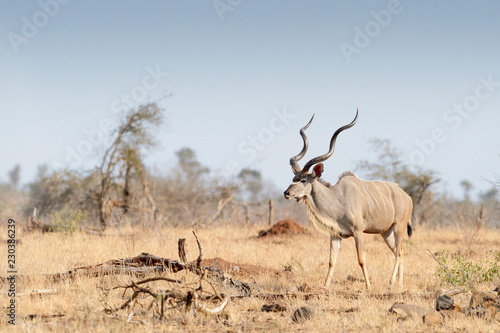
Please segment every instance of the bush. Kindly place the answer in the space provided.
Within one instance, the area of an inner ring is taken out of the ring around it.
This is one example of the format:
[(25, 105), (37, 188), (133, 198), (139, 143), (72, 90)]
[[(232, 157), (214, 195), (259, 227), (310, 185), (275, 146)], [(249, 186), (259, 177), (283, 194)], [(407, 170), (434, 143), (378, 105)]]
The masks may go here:
[(483, 261), (475, 262), (468, 260), (462, 255), (458, 253), (452, 254), (449, 262), (447, 258), (448, 251), (443, 251), (438, 259), (440, 265), (436, 274), (440, 279), (442, 285), (464, 286), (468, 289), (474, 289), (474, 287), (482, 283), (493, 282), (500, 276), (500, 251), (495, 253), (491, 249), (489, 253), (494, 253), (495, 258), (493, 262), (487, 259)]
[(62, 210), (54, 212), (51, 218), (51, 221), (49, 225), (49, 230), (52, 232), (63, 232), (72, 234), (78, 229), (80, 225), (87, 217), (87, 212), (79, 209), (75, 210), (69, 209), (65, 207)]

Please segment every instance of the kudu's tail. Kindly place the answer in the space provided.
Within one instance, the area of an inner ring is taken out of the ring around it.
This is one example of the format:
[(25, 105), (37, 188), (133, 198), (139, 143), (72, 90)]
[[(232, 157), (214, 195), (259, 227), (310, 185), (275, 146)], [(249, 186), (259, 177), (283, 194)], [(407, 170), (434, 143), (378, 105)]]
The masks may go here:
[(412, 210), (407, 226), (407, 233), (409, 237), (411, 237), (413, 232), (411, 225), (411, 223), (414, 218), (415, 210), (414, 212), (413, 206), (414, 208), (413, 202), (413, 198), (412, 200)]

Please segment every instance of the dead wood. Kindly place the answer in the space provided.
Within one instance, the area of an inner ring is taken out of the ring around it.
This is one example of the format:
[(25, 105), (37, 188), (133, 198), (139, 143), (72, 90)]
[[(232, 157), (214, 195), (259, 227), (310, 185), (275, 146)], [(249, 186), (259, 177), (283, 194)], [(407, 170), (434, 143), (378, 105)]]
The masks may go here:
[[(132, 308), (138, 305), (142, 308), (141, 301), (151, 300), (149, 307), (154, 303), (159, 303), (158, 310), (159, 319), (163, 321), (166, 303), (170, 306), (168, 309), (180, 308), (183, 307), (186, 313), (195, 314), (196, 310), (203, 313), (215, 315), (223, 311), (229, 302), (229, 298), (219, 293), (214, 289), (214, 293), (208, 292), (203, 290), (202, 282), (207, 278), (207, 271), (204, 271), (202, 276), (196, 281), (188, 283), (183, 282), (173, 279), (161, 277), (155, 277), (135, 282), (133, 280), (130, 284), (123, 286), (118, 286), (104, 290), (104, 296), (101, 300), (105, 313), (110, 314), (116, 313), (127, 308)], [(123, 290), (124, 297), (130, 289), (132, 294), (126, 297), (125, 302), (116, 307), (112, 307), (106, 302), (111, 292), (119, 289)], [(152, 282), (163, 282), (174, 283), (176, 287), (168, 289), (161, 288), (159, 292), (153, 291), (148, 284)], [(218, 306), (211, 308), (204, 303), (215, 299), (216, 298), (222, 301)], [(208, 294), (208, 296), (201, 296), (202, 293)]]
[(157, 257), (148, 253), (141, 253), (140, 255), (131, 258), (117, 259), (110, 260), (104, 263), (88, 266), (78, 267), (64, 273), (49, 274), (45, 275), (46, 278), (55, 282), (58, 282), (82, 276), (97, 277), (109, 275), (128, 274), (136, 276), (141, 276), (151, 272), (158, 273), (167, 271), (176, 272), (186, 269), (186, 265), (179, 262), (180, 261)]
[(179, 258), (182, 263), (188, 262), (187, 261), (186, 254), (185, 243), (186, 239), (184, 238), (180, 238), (178, 241), (178, 248)]
[[(202, 260), (203, 256), (203, 248), (198, 236), (194, 230), (193, 232), (198, 245), (199, 255), (196, 261), (187, 263), (176, 260), (158, 257), (148, 253), (144, 253), (132, 258), (113, 259), (100, 264), (78, 267), (63, 273), (48, 274), (40, 275), (52, 282), (60, 282), (68, 280), (72, 280), (78, 277), (98, 277), (110, 275), (129, 275), (137, 277), (143, 277), (147, 274), (153, 273), (157, 274), (167, 272), (176, 273), (185, 270), (196, 274), (202, 277), (205, 273), (207, 278), (219, 284), (231, 286), (237, 289), (241, 294), (246, 295), (251, 293), (252, 285), (246, 282), (240, 281), (228, 275), (225, 270), (229, 267), (237, 267), (238, 265), (224, 261), (227, 265), (218, 266), (214, 263), (222, 262), (222, 259), (210, 259)], [(28, 281), (41, 276), (28, 276), (18, 275), (17, 280)], [(7, 277), (0, 277), (0, 283), (8, 283)]]
[[(114, 259), (100, 264), (75, 268), (67, 272), (40, 275), (48, 280), (56, 283), (68, 280), (73, 280), (79, 277), (98, 277), (110, 275), (129, 275), (139, 277), (152, 273), (157, 273), (169, 272), (176, 273), (185, 270), (201, 275), (206, 271), (208, 278), (219, 284), (235, 287), (241, 294), (246, 295), (251, 293), (252, 285), (246, 282), (240, 281), (228, 275), (221, 269), (214, 267), (210, 267), (209, 262), (217, 261), (217, 259), (206, 259), (207, 266), (201, 265), (204, 262), (200, 261), (199, 270), (197, 262), (183, 263), (178, 261), (154, 256), (148, 253), (143, 253), (135, 257), (120, 259)], [(17, 279), (21, 281), (29, 281), (41, 276), (18, 275)], [(8, 282), (7, 277), (0, 277), (0, 283), (4, 284)]]
[[(220, 270), (209, 267), (202, 267), (203, 249), (201, 242), (196, 232), (192, 231), (199, 249), (199, 255), (196, 262), (186, 263), (186, 256), (184, 247), (185, 243), (185, 239), (180, 239), (178, 243), (179, 256), (183, 259), (179, 261), (160, 258), (144, 253), (140, 256), (129, 259), (123, 259), (119, 260), (121, 266), (140, 263), (150, 265), (154, 265), (154, 267), (166, 267), (172, 272), (177, 272), (183, 270), (187, 270), (196, 274), (201, 277), (196, 281), (189, 283), (166, 277), (153, 277), (136, 282), (132, 281), (130, 284), (123, 286), (118, 286), (105, 290), (103, 288), (104, 296), (101, 301), (107, 314), (111, 314), (116, 313), (127, 308), (132, 308), (136, 305), (143, 307), (140, 303), (146, 299), (152, 297), (149, 308), (156, 302), (160, 321), (164, 319), (165, 306), (166, 302), (171, 306), (170, 309), (177, 308), (183, 305), (188, 315), (195, 316), (197, 311), (207, 314), (211, 314), (215, 315), (224, 310), (228, 303), (229, 298), (218, 292), (212, 282), (208, 281), (214, 292), (208, 292), (203, 290), (202, 282), (210, 278), (215, 278), (223, 283), (237, 286), (245, 293), (249, 293), (250, 287), (246, 284), (228, 277)], [(123, 289), (123, 297), (127, 292), (131, 291), (131, 295), (126, 297), (125, 302), (118, 306), (114, 307), (110, 306), (107, 302), (108, 297), (113, 290)], [(168, 289), (162, 288), (160, 292), (152, 290), (148, 284), (152, 282), (168, 282), (169, 286), (173, 283), (176, 287)], [(218, 306), (211, 308), (203, 303), (204, 301), (216, 299), (222, 300)], [(202, 297), (201, 293), (209, 294), (209, 296)], [(117, 261), (110, 261), (114, 264)]]
[(272, 199), (269, 199), (269, 210), (268, 225), (271, 226), (273, 225), (274, 221), (274, 203)]
[(200, 266), (203, 254), (203, 249), (200, 241), (196, 232), (196, 231), (193, 230), (193, 233), (197, 242), (198, 247), (199, 251), (199, 255), (196, 262), (196, 266), (199, 271), (201, 268)]

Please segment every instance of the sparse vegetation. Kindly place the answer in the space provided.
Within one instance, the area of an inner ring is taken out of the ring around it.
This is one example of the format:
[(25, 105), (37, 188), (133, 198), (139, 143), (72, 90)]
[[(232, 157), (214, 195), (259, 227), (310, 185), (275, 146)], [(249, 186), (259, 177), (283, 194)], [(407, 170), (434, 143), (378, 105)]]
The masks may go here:
[[(355, 245), (352, 238), (344, 241), (331, 286), (326, 292), (322, 289), (328, 261), (328, 238), (318, 233), (308, 224), (310, 232), (286, 237), (259, 239), (255, 237), (265, 225), (248, 226), (229, 224), (223, 224), (213, 228), (200, 229), (198, 233), (202, 243), (205, 258), (222, 258), (240, 265), (249, 264), (281, 271), (290, 266), (286, 275), (265, 274), (257, 275), (236, 275), (237, 279), (261, 286), (263, 292), (279, 294), (287, 292), (319, 294), (308, 298), (288, 298), (262, 299), (257, 297), (232, 299), (221, 315), (215, 316), (200, 314), (190, 318), (183, 307), (168, 308), (162, 321), (158, 320), (157, 301), (142, 299), (129, 310), (125, 309), (117, 315), (109, 316), (101, 303), (103, 289), (129, 285), (134, 281), (160, 275), (152, 273), (140, 278), (129, 275), (102, 276), (98, 278), (86, 275), (60, 282), (44, 279), (43, 274), (63, 273), (76, 267), (99, 263), (118, 258), (127, 258), (146, 252), (173, 259), (177, 259), (177, 239), (186, 238), (187, 260), (195, 260), (198, 253), (190, 228), (165, 226), (152, 228), (122, 227), (121, 234), (109, 227), (104, 236), (90, 235), (78, 230), (71, 235), (64, 233), (20, 233), (19, 258), (19, 275), (32, 276), (32, 279), (18, 279), (18, 293), (46, 290), (48, 294), (18, 295), (17, 301), (20, 306), (17, 319), (18, 330), (87, 331), (119, 331), (123, 332), (180, 331), (329, 331), (334, 327), (339, 330), (354, 331), (369, 331), (382, 329), (387, 332), (427, 330), (421, 320), (399, 321), (387, 311), (396, 302), (414, 303), (432, 310), (435, 306), (434, 292), (441, 287), (441, 279), (435, 275), (439, 265), (425, 253), (426, 249), (457, 251), (461, 235), (452, 229), (420, 229), (412, 237), (412, 244), (405, 244), (405, 287), (402, 291), (385, 289), (394, 262), (388, 259), (388, 249), (379, 237), (367, 236), (367, 258), (373, 263), (369, 268), (374, 287), (366, 292), (363, 279), (357, 263)], [(458, 321), (446, 322), (439, 328), (445, 331), (461, 331), (474, 332), (500, 329), (500, 324), (474, 317)], [(484, 235), (477, 251), (468, 258), (474, 262), (481, 261), (484, 253), (498, 245), (499, 230)], [(315, 315), (310, 319), (296, 324), (292, 318), (294, 311), (302, 307), (311, 308)], [(199, 280), (194, 274), (163, 272), (160, 276), (190, 282)], [(467, 307), (470, 297), (470, 293), (454, 296), (456, 304)], [(109, 301), (118, 306), (126, 301), (118, 289)], [(497, 286), (492, 282), (483, 282), (475, 286), (480, 290), (491, 291)], [(154, 285), (151, 289), (156, 293), (175, 288), (174, 283), (168, 286)], [(280, 312), (266, 312), (261, 309), (270, 304)], [(9, 327), (3, 316), (0, 320), (0, 331)], [(218, 292), (225, 292), (224, 285), (214, 284)], [(6, 246), (0, 248), (0, 256), (6, 256)], [(0, 294), (0, 300), (4, 305), (8, 295)], [(213, 292), (211, 285), (205, 285), (206, 291)], [(6, 230), (4, 225), (0, 230), (4, 235)], [(221, 302), (216, 299), (213, 307)], [(154, 307), (148, 310), (150, 302)]]
[(62, 210), (54, 212), (50, 220), (49, 227), (49, 231), (54, 232), (63, 232), (71, 234), (74, 233), (87, 218), (88, 214), (80, 209), (75, 210), (65, 207)]
[(500, 282), (500, 251), (495, 253), (491, 249), (488, 254), (495, 257), (492, 259), (482, 259), (475, 261), (468, 259), (463, 255), (459, 253), (454, 253), (450, 255), (448, 250), (444, 250), (438, 258), (440, 265), (436, 274), (442, 282), (443, 285), (460, 286), (464, 286), (470, 290), (478, 288), (484, 283), (495, 282)]

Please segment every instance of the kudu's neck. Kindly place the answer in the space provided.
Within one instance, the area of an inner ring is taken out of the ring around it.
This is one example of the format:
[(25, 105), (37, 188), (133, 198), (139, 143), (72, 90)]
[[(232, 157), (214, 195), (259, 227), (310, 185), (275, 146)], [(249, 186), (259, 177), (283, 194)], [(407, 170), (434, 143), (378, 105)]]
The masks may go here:
[(316, 214), (332, 216), (337, 209), (339, 205), (339, 200), (336, 186), (328, 187), (323, 184), (318, 180), (316, 180), (311, 184), (312, 188), (311, 193), (308, 195), (305, 202), (308, 209), (314, 211)]
[(311, 192), (304, 201), (308, 211), (310, 220), (317, 229), (325, 233), (337, 238), (343, 237), (343, 233), (341, 231), (337, 222), (336, 223), (340, 210), (340, 203), (338, 199), (337, 189), (335, 186), (331, 187), (327, 187), (317, 180), (312, 183), (312, 188)]

